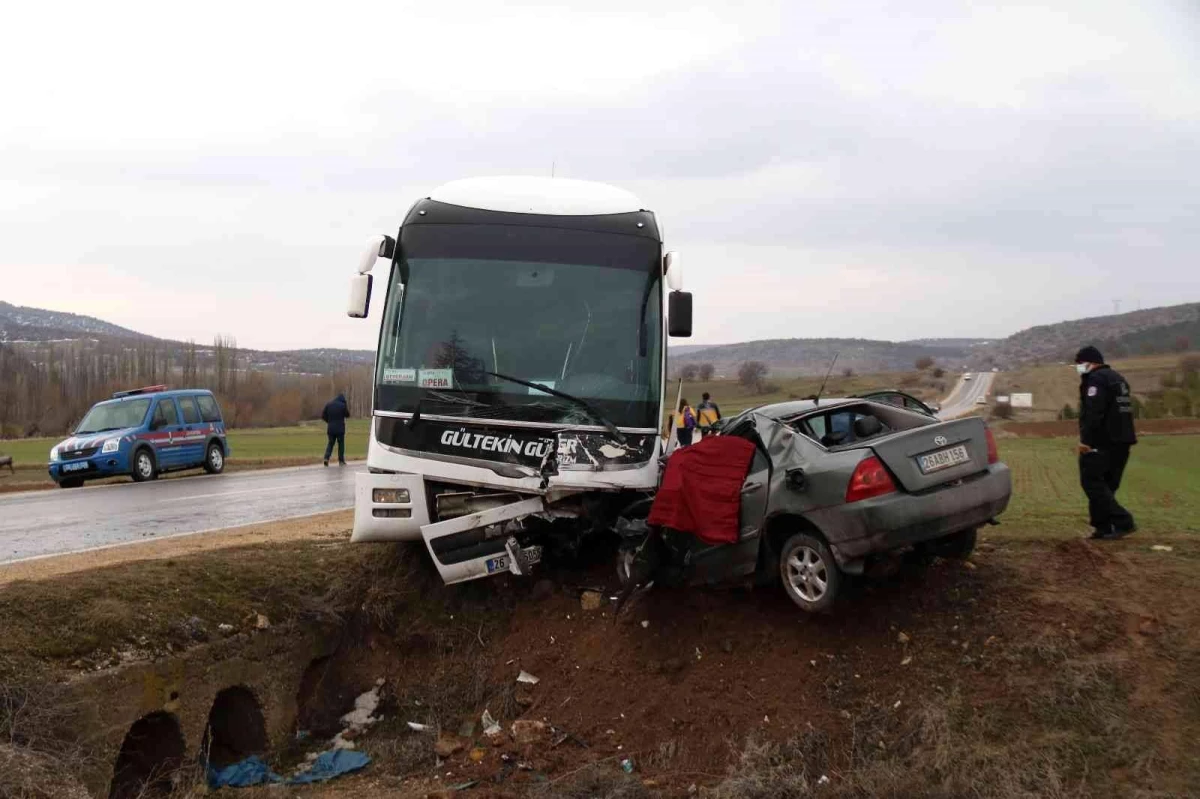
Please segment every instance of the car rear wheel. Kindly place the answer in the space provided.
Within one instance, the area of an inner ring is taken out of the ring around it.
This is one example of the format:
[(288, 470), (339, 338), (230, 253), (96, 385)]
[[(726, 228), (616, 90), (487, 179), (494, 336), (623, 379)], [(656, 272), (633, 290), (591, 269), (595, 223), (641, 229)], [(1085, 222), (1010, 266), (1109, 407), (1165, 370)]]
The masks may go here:
[(133, 462), (132, 477), (135, 482), (143, 482), (153, 480), (158, 476), (157, 466), (153, 455), (148, 449), (140, 449), (134, 455)]
[(59, 486), (65, 489), (78, 488), (82, 486), (85, 481), (81, 478), (67, 478), (69, 479), (64, 479), (59, 482)]
[(927, 543), (927, 548), (932, 554), (949, 559), (965, 560), (971, 555), (975, 547), (977, 539), (977, 532), (974, 528), (949, 535)]
[(807, 612), (825, 612), (832, 608), (842, 584), (842, 575), (827, 544), (817, 537), (807, 533), (797, 533), (790, 537), (783, 547), (780, 558), (780, 576), (785, 591), (795, 604)]
[(225, 464), (223, 450), (219, 443), (213, 442), (208, 445), (204, 466), (205, 471), (210, 474), (218, 474), (222, 472)]

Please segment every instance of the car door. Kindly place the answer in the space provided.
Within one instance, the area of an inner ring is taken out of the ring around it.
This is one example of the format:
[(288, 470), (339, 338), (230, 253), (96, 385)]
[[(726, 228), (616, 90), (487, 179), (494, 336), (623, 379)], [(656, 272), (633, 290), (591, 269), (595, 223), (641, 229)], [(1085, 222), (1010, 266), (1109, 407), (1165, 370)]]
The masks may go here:
[(207, 425), (202, 423), (202, 416), (197, 404), (197, 399), (193, 396), (184, 396), (175, 398), (180, 411), (181, 432), (178, 441), (181, 445), (180, 454), (180, 465), (189, 467), (202, 465), (205, 457), (205, 446), (207, 439)]
[(174, 399), (170, 397), (162, 397), (157, 402), (151, 421), (151, 439), (153, 443), (157, 465), (160, 470), (178, 467), (182, 461), (180, 454), (182, 443), (175, 440), (182, 435), (178, 410)]

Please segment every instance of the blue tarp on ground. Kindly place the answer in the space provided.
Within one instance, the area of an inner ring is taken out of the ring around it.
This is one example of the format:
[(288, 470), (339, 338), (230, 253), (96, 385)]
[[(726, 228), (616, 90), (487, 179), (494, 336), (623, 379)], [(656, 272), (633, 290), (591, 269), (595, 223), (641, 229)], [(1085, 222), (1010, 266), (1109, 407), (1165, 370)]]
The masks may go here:
[(219, 768), (208, 765), (208, 783), (211, 788), (230, 787), (248, 787), (270, 783), (303, 784), (325, 781), (364, 768), (371, 759), (363, 752), (337, 749), (321, 753), (307, 770), (299, 773), (290, 778), (284, 778), (277, 774), (258, 756), (252, 756), (234, 764)]
[(354, 750), (336, 749), (321, 753), (313, 763), (308, 771), (299, 773), (287, 780), (288, 784), (303, 784), (323, 781), (361, 769), (370, 762), (370, 758), (364, 753)]

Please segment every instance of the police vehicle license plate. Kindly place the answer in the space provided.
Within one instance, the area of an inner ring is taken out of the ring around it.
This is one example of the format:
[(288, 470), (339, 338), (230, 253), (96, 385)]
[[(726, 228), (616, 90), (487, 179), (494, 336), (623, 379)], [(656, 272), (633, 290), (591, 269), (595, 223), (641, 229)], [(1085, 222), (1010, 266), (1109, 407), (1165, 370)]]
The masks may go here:
[(926, 474), (969, 462), (970, 458), (965, 445), (959, 445), (954, 447), (923, 455), (918, 458), (919, 467), (922, 473)]
[[(509, 559), (507, 555), (502, 555), (488, 560), (486, 564), (488, 573), (491, 574), (497, 572), (509, 570)], [(526, 557), (527, 562), (531, 565), (540, 562), (543, 548), (539, 546), (525, 547), (522, 551)]]
[(62, 472), (66, 473), (70, 472), (85, 471), (90, 468), (90, 462), (85, 461), (81, 462), (78, 462), (63, 464), (61, 468)]

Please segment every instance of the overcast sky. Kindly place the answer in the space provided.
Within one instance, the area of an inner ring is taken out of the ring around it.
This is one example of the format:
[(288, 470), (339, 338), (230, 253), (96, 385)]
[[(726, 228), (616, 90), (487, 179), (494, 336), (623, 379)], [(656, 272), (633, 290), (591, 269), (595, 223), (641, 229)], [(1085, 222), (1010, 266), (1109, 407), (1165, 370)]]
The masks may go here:
[(1194, 0), (970, 3), (959, 0), (756, 3), (392, 2), (377, 3), (19, 4), (6, 9), (0, 76), (0, 300), (89, 314), (157, 336), (205, 341), (222, 332), (253, 348), (374, 347), (378, 301), (369, 323), (345, 318), (343, 299), (363, 242), (370, 234), (394, 231), (411, 202), (448, 179), (491, 174), (549, 174), (614, 183), (635, 191), (656, 213), (696, 298), (696, 344), (774, 337), (845, 336), (893, 339), (941, 336), (1002, 336), (1033, 324), (1108, 312), (1200, 300), (1200, 8)]

